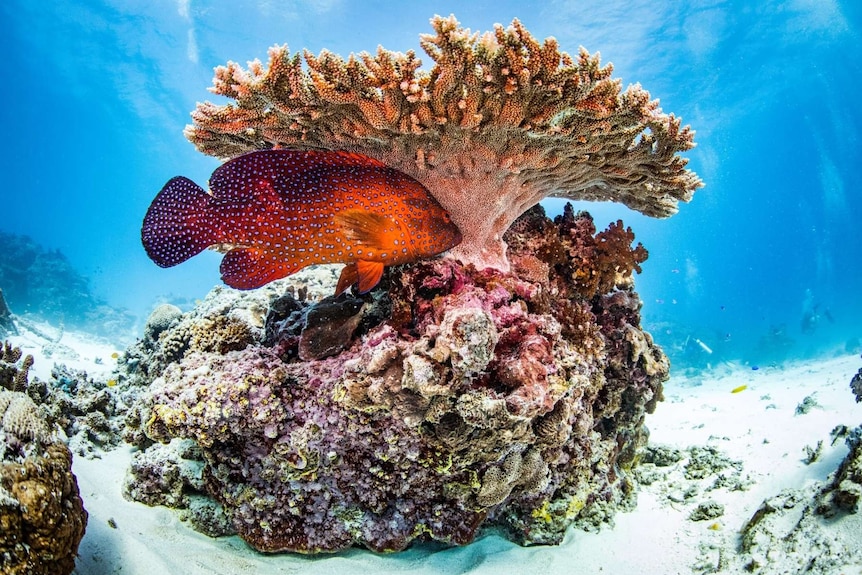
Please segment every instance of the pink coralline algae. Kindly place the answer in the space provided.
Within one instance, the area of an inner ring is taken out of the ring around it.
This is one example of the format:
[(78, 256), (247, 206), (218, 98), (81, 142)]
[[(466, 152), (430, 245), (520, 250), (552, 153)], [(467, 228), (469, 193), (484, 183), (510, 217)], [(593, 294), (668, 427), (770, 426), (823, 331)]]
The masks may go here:
[[(499, 525), (521, 544), (559, 543), (570, 523), (592, 526), (609, 519), (617, 508), (631, 505), (635, 496), (629, 472), (647, 438), (643, 417), (655, 407), (668, 374), (668, 359), (639, 326), (640, 301), (630, 280), (647, 255), (620, 222), (597, 234), (591, 216), (568, 209), (553, 223), (536, 207), (518, 220), (506, 236), (512, 270), (478, 269), (447, 258), (389, 268), (378, 287), (364, 295), (315, 300), (300, 275), (249, 294), (218, 290), (230, 302), (220, 307), (210, 298), (128, 352), (138, 378), (151, 384), (129, 417), (129, 436), (141, 449), (177, 438), (196, 440), (201, 452), (203, 490), (221, 504), (240, 536), (261, 551), (334, 552), (359, 544), (380, 552), (402, 550), (415, 541), (433, 540), (460, 545), (473, 541), (482, 526)], [(246, 324), (243, 342), (227, 346), (193, 343), (193, 333), (219, 316), (230, 325)], [(134, 470), (127, 491), (136, 490)]]

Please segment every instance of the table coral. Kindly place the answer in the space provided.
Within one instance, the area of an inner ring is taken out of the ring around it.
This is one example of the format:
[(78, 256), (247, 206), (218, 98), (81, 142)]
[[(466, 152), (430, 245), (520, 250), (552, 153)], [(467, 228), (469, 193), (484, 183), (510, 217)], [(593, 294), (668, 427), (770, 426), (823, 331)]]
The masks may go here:
[[(342, 296), (345, 307), (284, 289), (301, 275), (244, 294), (220, 288), (153, 340), (130, 350), (136, 375), (151, 383), (132, 412), (131, 433), (140, 447), (180, 438), (196, 440), (203, 460), (203, 488), (223, 506), (239, 536), (262, 551), (332, 552), (359, 544), (379, 552), (401, 550), (417, 539), (464, 545), (474, 539), (482, 525), (500, 525), (520, 544), (558, 543), (569, 524), (602, 522), (635, 497), (629, 473), (646, 438), (644, 416), (654, 408), (668, 373), (667, 358), (639, 326), (640, 301), (630, 279), (647, 254), (619, 224), (594, 235), (590, 215), (569, 209), (553, 223), (538, 207), (526, 213), (506, 235), (514, 270), (481, 269), (450, 259), (424, 261), (388, 270), (377, 289), (359, 296)], [(214, 312), (245, 322), (256, 341), (242, 347), (190, 346), (192, 331), (211, 325)], [(324, 333), (326, 325), (342, 326), (347, 317), (353, 335), (338, 340), (339, 351), (320, 353), (301, 352), (303, 335)], [(169, 360), (162, 350), (178, 337), (186, 344)], [(600, 282), (576, 273), (583, 261), (594, 266)], [(604, 251), (596, 248), (597, 237), (616, 237)], [(265, 307), (264, 315), (241, 312)], [(156, 485), (145, 472), (138, 480)], [(126, 489), (136, 490), (134, 473)]]
[(693, 132), (672, 114), (664, 114), (649, 93), (636, 84), (623, 90), (620, 80), (611, 78), (612, 65), (601, 66), (599, 57), (581, 49), (576, 59), (561, 51), (552, 37), (539, 44), (518, 20), (480, 35), (461, 27), (454, 16), (432, 18), (433, 35), (421, 35), (420, 45), (435, 63), (431, 71), (423, 71), (415, 52), (399, 53), (380, 48), (375, 56), (365, 53), (342, 58), (327, 51), (291, 55), (286, 46), (271, 47), (267, 67), (256, 59), (245, 69), (233, 62), (216, 68), (212, 93), (236, 100), (223, 106), (204, 101), (194, 111), (185, 135), (204, 153), (228, 159), (249, 151), (279, 147), (298, 149), (337, 149), (366, 154), (421, 181), (449, 213), (463, 235), (463, 242), (450, 252), (453, 257), (481, 268), (509, 269), (503, 234), (519, 215), (548, 195), (575, 199), (617, 201), (650, 216), (665, 217), (676, 213), (678, 201), (687, 202), (702, 183), (678, 154), (693, 147)]

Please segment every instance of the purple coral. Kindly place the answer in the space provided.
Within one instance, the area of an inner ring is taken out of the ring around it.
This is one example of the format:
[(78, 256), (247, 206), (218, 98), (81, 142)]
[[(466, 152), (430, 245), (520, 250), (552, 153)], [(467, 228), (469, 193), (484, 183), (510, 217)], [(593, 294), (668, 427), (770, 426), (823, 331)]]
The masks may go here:
[[(633, 495), (627, 472), (646, 436), (642, 420), (660, 398), (669, 367), (664, 354), (639, 327), (640, 302), (629, 280), (647, 254), (619, 224), (595, 236), (590, 216), (569, 211), (554, 224), (536, 208), (524, 216), (506, 236), (515, 271), (479, 270), (449, 259), (422, 262), (390, 270), (379, 288), (331, 316), (339, 326), (347, 316), (355, 337), (337, 343), (344, 351), (320, 354), (301, 352), (301, 341), (327, 324), (309, 320), (317, 303), (272, 295), (270, 312), (258, 342), (243, 348), (212, 346), (182, 349), (142, 398), (136, 422), (153, 441), (194, 438), (202, 449), (204, 489), (223, 505), (239, 534), (258, 550), (312, 552), (334, 551), (358, 544), (377, 551), (399, 551), (418, 539), (465, 545), (485, 523), (501, 524), (521, 543), (557, 543), (571, 522), (600, 520)], [(576, 271), (585, 260), (600, 279), (585, 283)], [(173, 330), (190, 330), (191, 319), (162, 333), (159, 342), (172, 342)], [(140, 361), (164, 362), (165, 356), (157, 349)], [(602, 233), (617, 238), (600, 249)], [(234, 316), (241, 302), (231, 303)]]

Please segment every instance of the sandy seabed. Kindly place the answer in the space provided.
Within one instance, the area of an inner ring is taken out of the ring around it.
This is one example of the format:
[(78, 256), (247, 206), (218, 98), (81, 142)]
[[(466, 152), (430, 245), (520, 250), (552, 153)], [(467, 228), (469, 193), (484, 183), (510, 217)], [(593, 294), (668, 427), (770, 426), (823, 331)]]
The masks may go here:
[[(519, 547), (492, 530), (466, 547), (451, 548), (427, 544), (388, 556), (359, 549), (325, 556), (257, 553), (237, 537), (210, 538), (191, 529), (173, 510), (126, 501), (120, 493), (133, 450), (127, 444), (92, 459), (76, 456), (73, 465), (89, 520), (74, 573), (78, 575), (149, 575), (155, 573), (202, 575), (253, 573), (267, 575), (298, 573), (305, 575), (336, 573), (496, 574), (629, 573), (649, 574), (744, 573), (752, 569), (752, 557), (758, 557), (756, 573), (813, 573), (862, 574), (862, 513), (809, 518), (800, 532), (802, 513), (849, 451), (843, 439), (831, 435), (837, 425), (851, 428), (862, 424), (862, 404), (855, 403), (848, 383), (861, 365), (858, 356), (843, 357), (757, 369), (729, 364), (691, 376), (676, 375), (665, 385), (665, 399), (647, 419), (651, 444), (684, 457), (671, 465), (640, 465), (637, 509), (616, 514), (614, 522), (593, 533), (570, 528), (561, 546)], [(76, 334), (64, 334), (63, 347), (45, 358), (37, 341), (26, 337), (11, 338), (12, 343), (37, 357), (31, 374), (48, 380), (53, 362), (87, 371), (92, 377), (106, 377), (112, 367), (113, 347)], [(757, 550), (743, 549), (740, 532), (765, 500), (774, 497), (799, 503), (776, 514), (768, 535), (761, 535)], [(698, 481), (686, 475), (686, 457), (693, 457), (694, 445), (733, 463)], [(692, 513), (704, 508), (708, 517), (693, 521)], [(818, 442), (822, 442), (818, 457), (809, 462)]]

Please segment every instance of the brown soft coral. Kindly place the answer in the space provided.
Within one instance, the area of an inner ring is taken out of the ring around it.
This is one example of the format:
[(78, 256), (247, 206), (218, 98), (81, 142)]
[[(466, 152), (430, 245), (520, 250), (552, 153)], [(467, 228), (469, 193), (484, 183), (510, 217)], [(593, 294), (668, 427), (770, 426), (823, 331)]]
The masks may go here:
[(571, 204), (567, 203), (562, 214), (555, 219), (555, 226), (545, 223), (544, 210), (538, 205), (516, 222), (505, 236), (512, 253), (512, 260), (518, 272), (529, 277), (540, 277), (544, 280), (552, 283), (555, 290), (565, 290), (588, 300), (600, 294), (608, 293), (615, 287), (631, 286), (633, 272), (641, 273), (641, 265), (648, 257), (648, 251), (639, 243), (633, 247), (634, 235), (631, 229), (624, 227), (621, 220), (610, 224), (608, 228), (597, 233), (593, 219), (586, 211), (575, 212)]
[(517, 20), (480, 35), (462, 28), (454, 17), (435, 16), (431, 21), (435, 33), (421, 36), (420, 44), (435, 64), (430, 71), (419, 70), (420, 62), (411, 50), (405, 54), (379, 49), (376, 56), (364, 53), (344, 59), (325, 50), (317, 57), (305, 51), (306, 71), (299, 54), (290, 55), (286, 46), (270, 48), (268, 67), (256, 60), (245, 70), (233, 61), (216, 69), (212, 92), (236, 100), (225, 105), (202, 102), (192, 114), (194, 124), (186, 128), (186, 135), (202, 152), (223, 158), (272, 147), (345, 150), (369, 155), (419, 180), (448, 211), (465, 238), (451, 253), (465, 264), (509, 270), (503, 234), (519, 215), (548, 195), (583, 200), (612, 200), (651, 216), (666, 217), (676, 212), (678, 201), (688, 202), (701, 183), (678, 154), (693, 147), (693, 132), (672, 114), (667, 116), (638, 84), (623, 90), (620, 80), (611, 78), (612, 68), (582, 49), (575, 58), (559, 50), (553, 37), (539, 43)]
[[(639, 243), (634, 249), (630, 247), (635, 237), (630, 228), (624, 228), (621, 220), (609, 225), (608, 229), (595, 234), (593, 252), (594, 260), (586, 263), (586, 269), (592, 268), (590, 272), (586, 273), (576, 266), (574, 273), (575, 284), (582, 296), (587, 297), (609, 292), (613, 287), (623, 285), (631, 279), (633, 271), (641, 272), (640, 264), (648, 258), (648, 251)], [(592, 239), (595, 232), (591, 216), (582, 212), (579, 216), (580, 223), (589, 220), (590, 224), (584, 232), (578, 233), (579, 239), (588, 238)]]

